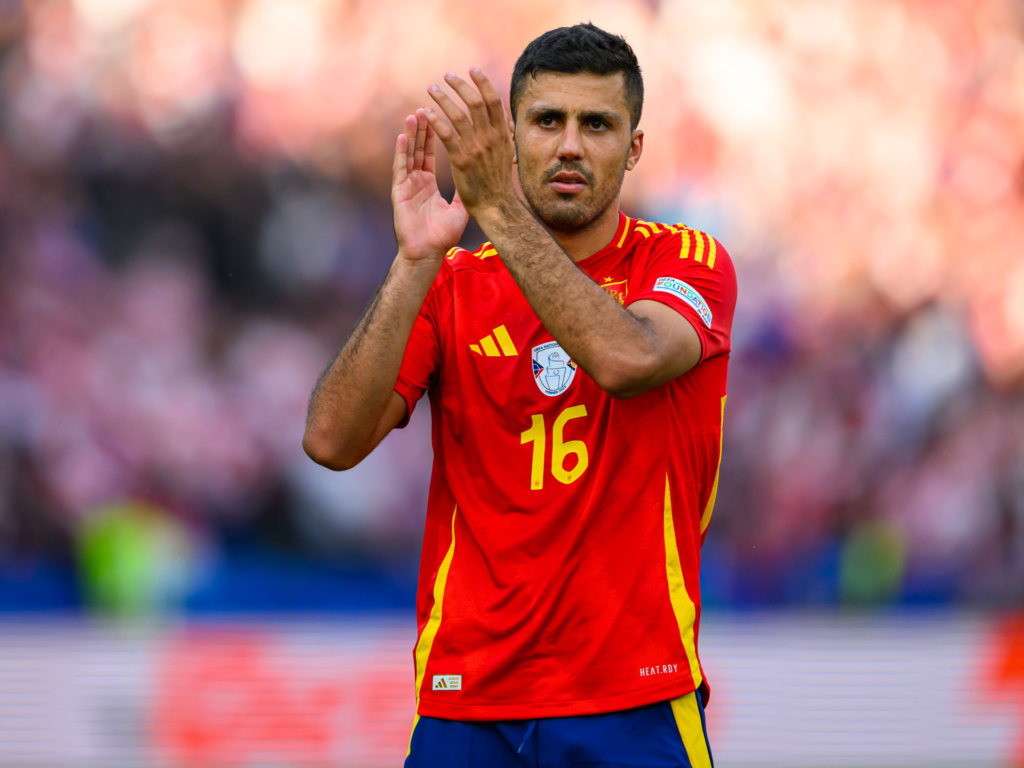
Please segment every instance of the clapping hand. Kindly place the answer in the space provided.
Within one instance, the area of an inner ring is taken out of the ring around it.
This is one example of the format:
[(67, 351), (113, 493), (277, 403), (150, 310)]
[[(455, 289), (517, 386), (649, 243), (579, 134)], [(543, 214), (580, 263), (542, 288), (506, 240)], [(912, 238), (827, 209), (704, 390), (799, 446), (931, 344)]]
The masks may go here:
[(399, 255), (411, 262), (432, 262), (439, 264), (448, 250), (457, 244), (468, 222), (468, 215), (457, 191), (451, 203), (446, 202), (440, 194), (435, 176), (434, 129), (429, 125), (424, 109), (419, 109), (416, 114), (407, 116), (404, 133), (397, 137), (393, 171), (392, 200), (394, 211), (394, 228), (399, 247)]

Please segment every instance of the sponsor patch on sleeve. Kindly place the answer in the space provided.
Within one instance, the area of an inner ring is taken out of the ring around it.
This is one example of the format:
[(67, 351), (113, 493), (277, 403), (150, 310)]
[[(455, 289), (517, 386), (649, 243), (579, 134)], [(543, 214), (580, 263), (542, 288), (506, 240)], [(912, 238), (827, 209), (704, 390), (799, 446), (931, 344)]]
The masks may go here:
[(690, 305), (697, 313), (706, 326), (710, 329), (712, 324), (712, 313), (708, 305), (699, 292), (682, 280), (672, 277), (661, 277), (656, 280), (653, 290), (672, 294)]

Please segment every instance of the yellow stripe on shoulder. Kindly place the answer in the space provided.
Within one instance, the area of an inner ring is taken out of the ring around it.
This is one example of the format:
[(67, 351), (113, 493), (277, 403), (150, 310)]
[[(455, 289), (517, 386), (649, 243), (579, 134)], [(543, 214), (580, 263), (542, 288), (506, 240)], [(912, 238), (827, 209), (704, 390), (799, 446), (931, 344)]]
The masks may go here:
[(681, 235), (680, 258), (683, 259), (689, 258), (691, 243), (691, 233), (689, 229), (685, 229), (681, 231)]
[(681, 238), (679, 258), (684, 259), (689, 258), (692, 250), (694, 260), (699, 263), (704, 263), (709, 269), (714, 269), (717, 256), (717, 242), (714, 237), (705, 232), (692, 229), (681, 222), (667, 228), (676, 233), (680, 234)]

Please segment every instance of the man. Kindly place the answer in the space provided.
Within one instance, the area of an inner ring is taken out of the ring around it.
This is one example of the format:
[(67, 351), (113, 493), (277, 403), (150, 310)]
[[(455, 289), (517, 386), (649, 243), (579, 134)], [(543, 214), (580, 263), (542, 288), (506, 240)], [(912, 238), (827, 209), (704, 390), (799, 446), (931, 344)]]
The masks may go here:
[[(479, 68), (469, 72), (475, 87), (452, 72), (445, 77), (464, 107), (433, 85), (428, 90), (437, 106), (409, 117), (396, 145), (392, 198), (399, 252), (384, 284), (347, 344), (322, 377), (312, 396), (303, 447), (315, 461), (336, 470), (352, 467), (368, 454), (391, 429), (403, 426), (421, 395), (430, 392), (434, 459), (417, 601), (419, 636), (414, 653), (418, 710), (406, 766), (637, 765), (711, 765), (702, 713), (709, 693), (697, 655), (699, 620), (699, 551), (716, 495), (730, 334), (736, 291), (734, 268), (722, 245), (700, 231), (631, 219), (618, 211), (621, 183), (642, 156), (642, 82), (636, 57), (623, 39), (588, 24), (550, 31), (529, 44), (513, 70), (510, 122), (498, 92)], [(458, 193), (449, 205), (439, 196), (435, 180), (434, 135), (448, 150)], [(471, 215), (490, 241), (472, 253), (455, 247)]]

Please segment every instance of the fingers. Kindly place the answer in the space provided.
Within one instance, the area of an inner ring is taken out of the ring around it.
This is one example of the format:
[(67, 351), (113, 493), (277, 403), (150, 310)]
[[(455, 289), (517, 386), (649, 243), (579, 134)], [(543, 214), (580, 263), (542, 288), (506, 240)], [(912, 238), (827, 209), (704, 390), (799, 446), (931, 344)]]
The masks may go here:
[(460, 139), (458, 135), (445, 118), (434, 109), (428, 108), (425, 111), (426, 118), (433, 131), (445, 146), (451, 159), (461, 152)]
[(407, 164), (408, 142), (407, 136), (403, 133), (398, 135), (396, 143), (396, 147), (393, 168), (393, 185), (396, 186), (404, 181), (407, 177)]
[(490, 121), (490, 116), (488, 112), (488, 106), (480, 93), (455, 73), (450, 71), (445, 77), (445, 81), (457, 94), (467, 106), (474, 126), (479, 129), (484, 128)]
[[(473, 125), (468, 115), (441, 89), (435, 85), (431, 85), (428, 89), (428, 93), (451, 123), (452, 128), (458, 137), (468, 139), (473, 135)], [(438, 125), (432, 123), (438, 135), (447, 147), (449, 143), (442, 131), (438, 129)]]
[(415, 115), (410, 115), (406, 117), (404, 135), (406, 139), (407, 156), (406, 157), (406, 170), (407, 174), (413, 172), (415, 165), (415, 148), (417, 128), (417, 119)]
[(424, 151), (423, 170), (428, 173), (434, 174), (436, 165), (435, 150), (435, 133), (433, 128), (426, 120), (426, 115), (424, 112), (424, 121), (426, 125), (425, 136)]
[(500, 94), (480, 67), (475, 67), (470, 70), (470, 76), (478, 88), (481, 97), (485, 105), (491, 125), (497, 128), (504, 126), (510, 118), (507, 114)]
[(418, 109), (415, 116), (416, 122), (416, 133), (415, 137), (413, 170), (424, 170), (424, 153), (425, 149), (426, 135), (429, 125), (422, 109)]

